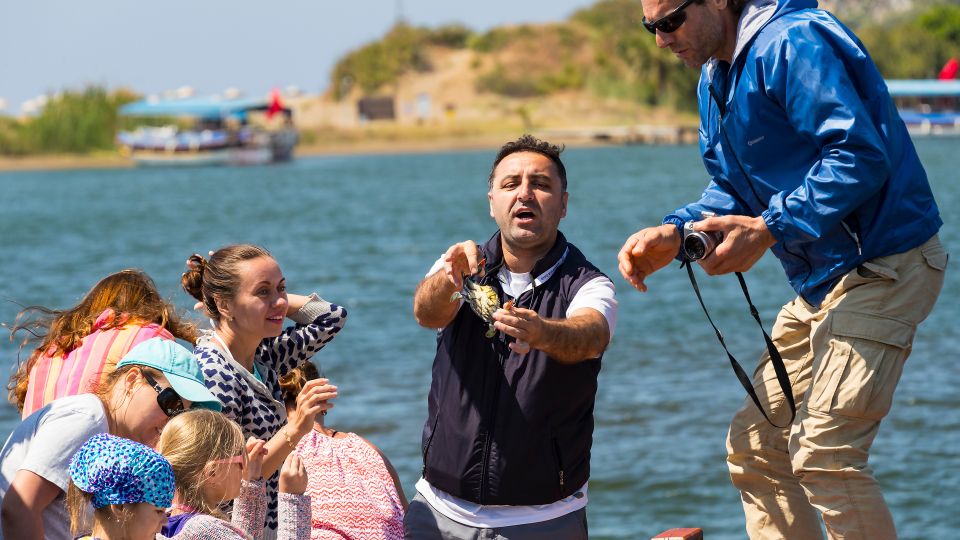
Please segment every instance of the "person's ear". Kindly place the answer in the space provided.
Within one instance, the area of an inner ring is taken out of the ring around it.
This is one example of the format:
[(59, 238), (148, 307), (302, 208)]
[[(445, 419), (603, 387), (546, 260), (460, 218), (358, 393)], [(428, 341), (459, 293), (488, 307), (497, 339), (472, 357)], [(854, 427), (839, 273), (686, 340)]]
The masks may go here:
[(130, 368), (123, 376), (124, 392), (127, 395), (131, 394), (133, 389), (142, 378), (142, 374), (139, 367)]
[(214, 296), (214, 300), (218, 311), (222, 319), (229, 321), (233, 321), (232, 308), (232, 302), (229, 301), (218, 296)]

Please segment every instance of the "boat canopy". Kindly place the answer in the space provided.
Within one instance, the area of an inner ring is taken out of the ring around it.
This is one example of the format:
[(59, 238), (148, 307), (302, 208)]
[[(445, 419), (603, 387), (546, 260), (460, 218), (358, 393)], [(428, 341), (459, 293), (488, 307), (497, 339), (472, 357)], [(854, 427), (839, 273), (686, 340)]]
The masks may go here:
[(941, 96), (956, 97), (960, 97), (960, 80), (940, 80), (932, 79), (914, 80), (904, 79), (902, 80), (888, 80), (887, 84), (889, 92), (892, 97), (936, 97)]
[[(243, 120), (250, 111), (268, 111), (271, 107), (270, 99), (263, 98), (226, 99), (215, 96), (167, 100), (146, 99), (124, 105), (120, 110), (120, 114), (124, 116), (157, 117), (182, 117), (209, 120), (232, 118)], [(289, 117), (291, 113), (290, 108), (280, 108), (280, 112)]]

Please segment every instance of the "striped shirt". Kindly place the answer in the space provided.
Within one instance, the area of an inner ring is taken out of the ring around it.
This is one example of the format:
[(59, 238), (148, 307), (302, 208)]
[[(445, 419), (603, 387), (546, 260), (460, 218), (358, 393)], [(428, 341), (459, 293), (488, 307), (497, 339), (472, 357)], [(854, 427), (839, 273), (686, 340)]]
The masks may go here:
[(95, 321), (92, 332), (83, 338), (79, 345), (66, 354), (43, 355), (38, 358), (28, 374), (28, 386), (22, 414), (23, 419), (57, 398), (95, 392), (98, 385), (114, 370), (117, 363), (132, 348), (142, 342), (155, 337), (173, 340), (174, 336), (164, 328), (154, 323), (141, 324), (135, 321), (124, 322), (119, 326), (103, 329), (115, 322), (116, 313), (109, 307)]

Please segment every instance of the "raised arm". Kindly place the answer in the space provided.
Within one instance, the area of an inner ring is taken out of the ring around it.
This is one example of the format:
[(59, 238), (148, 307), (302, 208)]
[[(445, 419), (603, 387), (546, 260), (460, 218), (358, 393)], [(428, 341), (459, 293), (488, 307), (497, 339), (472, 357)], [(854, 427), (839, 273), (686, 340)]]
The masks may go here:
[(479, 249), (473, 241), (468, 240), (451, 246), (442, 257), (442, 267), (422, 280), (416, 290), (414, 297), (414, 317), (421, 326), (438, 329), (444, 327), (452, 321), (461, 305), (457, 302), (451, 302), (451, 296), (463, 286), (463, 277), (477, 272), (481, 257)]
[(345, 324), (347, 313), (344, 307), (328, 302), (315, 294), (307, 296), (289, 294), (287, 316), (297, 324), (284, 330), (277, 338), (266, 340), (261, 346), (260, 354), (281, 376), (310, 358), (336, 336)]

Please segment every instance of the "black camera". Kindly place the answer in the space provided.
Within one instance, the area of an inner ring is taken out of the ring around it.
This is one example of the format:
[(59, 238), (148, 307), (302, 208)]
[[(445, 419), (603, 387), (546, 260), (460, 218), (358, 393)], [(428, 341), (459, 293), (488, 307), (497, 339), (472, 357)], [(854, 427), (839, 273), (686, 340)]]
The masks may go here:
[(693, 229), (694, 222), (690, 221), (684, 223), (682, 239), (682, 248), (687, 259), (692, 261), (703, 259), (713, 252), (716, 247), (723, 239), (722, 233), (712, 231), (697, 231)]

